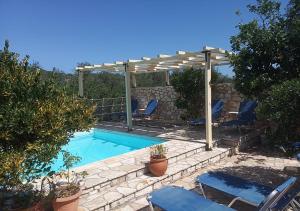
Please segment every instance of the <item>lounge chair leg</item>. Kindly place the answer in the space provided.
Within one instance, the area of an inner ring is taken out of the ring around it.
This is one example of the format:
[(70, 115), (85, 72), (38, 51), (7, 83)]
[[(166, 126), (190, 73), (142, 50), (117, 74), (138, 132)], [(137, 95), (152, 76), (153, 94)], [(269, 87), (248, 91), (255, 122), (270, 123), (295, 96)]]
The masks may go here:
[[(148, 200), (150, 211), (154, 211), (154, 209), (152, 203), (151, 204), (150, 200)], [(146, 197), (149, 199), (152, 197), (150, 196)]]
[(199, 187), (201, 192), (205, 199), (206, 198), (207, 198), (204, 191), (203, 187), (201, 183), (198, 183)]
[(290, 204), (291, 207), (293, 211), (299, 211), (299, 206), (295, 205), (296, 204), (292, 201)]
[(231, 207), (236, 201), (240, 201), (251, 205), (255, 207), (258, 207), (258, 205), (245, 200), (240, 197), (237, 197), (233, 199), (228, 205), (228, 207)]
[(298, 201), (294, 199), (293, 199), (291, 204), (293, 204), (293, 205), (298, 207), (299, 209), (300, 207), (300, 205)]
[(228, 207), (231, 207), (236, 201), (242, 199), (239, 197), (237, 197), (233, 199), (228, 205)]

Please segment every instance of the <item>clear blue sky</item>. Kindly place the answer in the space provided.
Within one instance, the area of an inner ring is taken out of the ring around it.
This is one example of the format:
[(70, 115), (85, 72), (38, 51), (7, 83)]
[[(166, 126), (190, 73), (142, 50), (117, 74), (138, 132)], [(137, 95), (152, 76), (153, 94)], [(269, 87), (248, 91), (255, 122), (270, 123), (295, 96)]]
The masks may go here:
[[(39, 62), (42, 67), (49, 70), (55, 67), (67, 72), (71, 72), (78, 62), (86, 62), (95, 63), (112, 62), (116, 60), (138, 59), (142, 56), (153, 57), (160, 53), (174, 54), (176, 50), (199, 50), (205, 45), (219, 47), (230, 50), (229, 38), (236, 33), (235, 25), (241, 20), (234, 14), (237, 10), (241, 11), (244, 21), (249, 20), (250, 16), (245, 6), (255, 0), (108, 0), (27, 0), (0, 0), (0, 39), (2, 48), (5, 38), (10, 40), (11, 50), (18, 52), (23, 56), (27, 54), (31, 56), (31, 60)], [(227, 67), (225, 73), (231, 74)]]

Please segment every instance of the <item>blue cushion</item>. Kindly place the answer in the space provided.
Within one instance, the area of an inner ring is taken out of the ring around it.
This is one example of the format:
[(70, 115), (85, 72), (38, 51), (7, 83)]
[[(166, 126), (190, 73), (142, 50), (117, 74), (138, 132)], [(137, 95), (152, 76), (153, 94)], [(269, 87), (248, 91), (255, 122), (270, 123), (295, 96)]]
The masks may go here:
[(208, 186), (218, 190), (222, 191), (235, 197), (240, 197), (244, 199), (245, 200), (257, 205), (258, 206), (273, 190), (273, 188), (266, 186), (253, 182), (246, 180), (220, 172), (210, 172), (205, 174), (204, 174), (197, 177), (197, 182)]
[(206, 119), (204, 118), (198, 118), (200, 119), (195, 119), (190, 121), (190, 123), (189, 121), (190, 125), (195, 125), (193, 126), (200, 125), (204, 125), (206, 121)]
[(219, 204), (207, 199), (192, 191), (189, 191), (183, 188), (179, 187), (170, 186), (166, 186), (158, 190), (153, 191), (150, 196), (148, 200), (155, 206), (167, 211), (213, 211), (233, 211), (233, 209), (223, 205)]
[(153, 100), (150, 100), (145, 110), (144, 114), (145, 116), (149, 116), (156, 110), (158, 103), (159, 102), (155, 99), (151, 99)]
[(131, 101), (132, 113), (136, 113), (138, 109), (138, 100), (136, 99), (131, 99)]
[(277, 191), (280, 192), (284, 191), (285, 189), (295, 183), (296, 179), (295, 177), (292, 177), (290, 178), (276, 188)]
[(257, 101), (245, 100), (240, 103), (239, 112), (236, 120), (233, 120), (222, 123), (221, 127), (222, 126), (239, 126), (252, 124), (256, 119), (256, 116), (254, 111), (257, 105)]
[[(269, 195), (274, 189), (270, 187), (263, 185), (247, 180), (234, 176), (220, 172), (211, 172), (204, 174), (197, 177), (197, 182), (203, 184), (221, 191), (231, 195), (235, 197), (239, 197), (258, 206), (261, 205), (261, 206), (265, 203), (265, 199), (267, 199)], [(282, 192), (288, 188), (295, 183), (296, 179), (295, 177), (291, 177), (283, 183), (276, 188), (275, 191)]]
[(298, 141), (292, 144), (292, 145), (295, 150), (296, 150), (300, 149), (300, 142)]
[[(214, 100), (212, 104), (212, 120), (216, 120), (220, 117), (224, 106), (224, 102), (223, 102), (220, 100)], [(194, 126), (201, 125), (205, 125), (206, 121), (206, 119), (204, 118), (197, 118), (199, 119), (194, 119), (189, 122), (190, 125)]]

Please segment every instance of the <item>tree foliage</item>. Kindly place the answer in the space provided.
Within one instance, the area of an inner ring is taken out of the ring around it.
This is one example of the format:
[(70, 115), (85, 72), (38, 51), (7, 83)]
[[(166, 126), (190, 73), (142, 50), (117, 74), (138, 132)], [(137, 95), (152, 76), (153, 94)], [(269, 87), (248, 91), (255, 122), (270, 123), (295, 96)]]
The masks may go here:
[[(115, 73), (109, 73), (101, 71), (96, 72), (84, 72), (84, 95), (86, 98), (95, 99), (121, 97), (125, 97), (125, 80), (123, 74)], [(34, 64), (34, 67), (40, 69), (41, 75), (42, 80), (47, 80), (50, 76), (59, 85), (65, 88), (66, 92), (70, 95), (78, 96), (78, 72), (71, 73), (67, 73), (55, 68), (51, 71), (47, 71), (42, 69), (38, 64)], [(165, 78), (163, 72), (155, 72), (157, 73), (137, 74), (136, 79), (137, 85), (138, 87), (165, 86)], [(78, 66), (91, 65), (87, 62), (82, 63), (78, 63)]]
[(259, 17), (245, 24), (240, 24), (237, 26), (239, 33), (235, 36), (231, 37), (231, 41), (232, 49), (236, 54), (231, 57), (231, 62), (234, 68), (235, 76), (235, 83), (236, 87), (240, 92), (249, 97), (263, 97), (268, 88), (275, 84), (281, 83), (282, 81), (300, 77), (300, 43), (299, 39), (300, 33), (300, 22), (299, 14), (300, 0), (294, 0), (290, 1), (286, 14), (280, 14), (280, 3), (272, 0), (257, 0), (257, 5), (248, 5), (249, 10)]
[[(186, 115), (181, 118), (185, 118), (184, 119), (192, 117), (201, 117), (205, 103), (205, 72), (200, 69), (188, 69), (183, 71), (173, 73), (171, 79), (171, 83), (177, 93), (179, 94), (177, 98), (175, 103), (178, 108), (182, 109), (186, 109), (187, 111)], [(228, 81), (227, 77), (224, 76), (214, 70), (212, 72), (212, 83), (216, 83), (221, 82)]]
[[(236, 89), (249, 98), (257, 98), (262, 104), (266, 103), (266, 105), (262, 105), (261, 108), (266, 108), (272, 105), (269, 100), (278, 96), (280, 91), (282, 96), (290, 96), (289, 89), (285, 87), (293, 83), (281, 84), (290, 80), (294, 82), (299, 81), (300, 75), (300, 0), (290, 0), (285, 11), (281, 12), (281, 5), (279, 1), (273, 0), (257, 0), (257, 4), (248, 6), (249, 11), (255, 15), (255, 19), (247, 23), (240, 23), (237, 27), (239, 33), (231, 38), (232, 49), (235, 54), (231, 57), (231, 61), (235, 74), (235, 85)], [(287, 110), (277, 104), (278, 101), (274, 101), (274, 109), (277, 108), (277, 114), (279, 119), (275, 119), (280, 126), (277, 128), (289, 127), (294, 127), (294, 125), (281, 125), (288, 122), (284, 118), (283, 112), (287, 112), (286, 115), (292, 118)], [(271, 120), (275, 120), (271, 109), (260, 109), (261, 116)], [(290, 139), (293, 135), (290, 134), (291, 130), (285, 130), (285, 133), (281, 133), (280, 139), (284, 137)], [(299, 111), (295, 110), (289, 111), (299, 116)], [(296, 107), (291, 105), (290, 110)], [(291, 120), (290, 124), (294, 123), (294, 120)]]
[(40, 71), (29, 65), (28, 56), (21, 60), (18, 54), (9, 51), (9, 46), (7, 41), (4, 48), (0, 53), (0, 159), (0, 189), (9, 189), (21, 184), (26, 181), (30, 181), (50, 171), (50, 165), (53, 158), (57, 156), (63, 145), (67, 144), (70, 138), (74, 132), (89, 129), (94, 121), (92, 117), (93, 108), (67, 94), (66, 90), (55, 82), (53, 78), (42, 80)]
[(113, 73), (115, 74), (104, 72), (100, 72), (94, 73), (90, 72), (86, 72), (84, 75), (84, 96), (88, 98), (92, 98), (96, 99), (107, 98), (121, 97), (125, 96), (125, 83), (124, 76), (118, 73)]

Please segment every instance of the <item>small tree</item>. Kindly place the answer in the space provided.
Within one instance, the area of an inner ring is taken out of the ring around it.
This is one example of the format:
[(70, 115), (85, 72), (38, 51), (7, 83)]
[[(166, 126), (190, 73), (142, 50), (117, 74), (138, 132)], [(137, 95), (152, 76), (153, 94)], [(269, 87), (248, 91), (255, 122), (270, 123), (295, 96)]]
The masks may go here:
[[(175, 103), (177, 108), (184, 109), (188, 110), (186, 116), (181, 117), (184, 119), (192, 117), (201, 117), (202, 113), (205, 103), (205, 74), (204, 70), (198, 69), (189, 69), (179, 72), (175, 72), (172, 76), (171, 83), (175, 90), (178, 94), (178, 96)], [(215, 83), (221, 75), (214, 70), (212, 72), (212, 83)]]
[(45, 80), (41, 80), (41, 74), (37, 69), (30, 66), (28, 61), (29, 57), (27, 55), (23, 60), (19, 60), (19, 55), (9, 51), (9, 44), (6, 40), (4, 48), (0, 53), (0, 154), (0, 189), (5, 191), (13, 189), (24, 182), (32, 180), (46, 174), (50, 171), (50, 165), (63, 146), (68, 143), (69, 139), (75, 131), (88, 130), (94, 121), (92, 117), (93, 107), (87, 105), (82, 101), (75, 99), (71, 96), (67, 95), (65, 90), (51, 79)]

